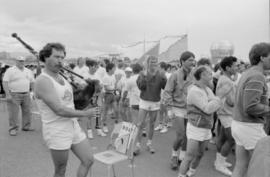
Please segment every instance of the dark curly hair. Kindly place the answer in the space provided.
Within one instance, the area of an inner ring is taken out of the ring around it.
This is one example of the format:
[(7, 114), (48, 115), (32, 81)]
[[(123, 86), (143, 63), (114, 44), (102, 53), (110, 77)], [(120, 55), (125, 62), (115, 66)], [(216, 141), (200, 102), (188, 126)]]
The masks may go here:
[(47, 58), (51, 56), (53, 48), (54, 49), (58, 51), (63, 51), (65, 56), (66, 56), (65, 46), (60, 43), (49, 43), (47, 44), (40, 50), (39, 55), (39, 60), (43, 62), (45, 62), (45, 58)]

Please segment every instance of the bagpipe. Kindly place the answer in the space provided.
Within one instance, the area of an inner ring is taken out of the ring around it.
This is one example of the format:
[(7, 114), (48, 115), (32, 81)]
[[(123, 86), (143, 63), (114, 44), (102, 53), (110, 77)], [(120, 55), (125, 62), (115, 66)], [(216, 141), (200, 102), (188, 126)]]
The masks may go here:
[[(85, 79), (80, 75), (67, 68), (62, 65), (61, 64), (61, 68), (59, 74), (67, 80), (72, 85), (73, 89), (74, 101), (75, 109), (81, 110), (86, 109), (90, 107), (94, 107), (98, 106), (97, 101), (98, 101), (98, 97), (101, 91), (101, 85), (99, 81), (97, 80)], [(38, 76), (41, 72), (41, 67), (39, 58), (39, 54), (28, 44), (24, 41), (15, 33), (14, 32), (11, 36), (15, 38), (31, 53), (36, 57), (37, 63), (37, 74)], [(86, 85), (87, 86), (82, 86), (77, 83), (72, 79), (75, 77), (77, 77), (85, 81)]]

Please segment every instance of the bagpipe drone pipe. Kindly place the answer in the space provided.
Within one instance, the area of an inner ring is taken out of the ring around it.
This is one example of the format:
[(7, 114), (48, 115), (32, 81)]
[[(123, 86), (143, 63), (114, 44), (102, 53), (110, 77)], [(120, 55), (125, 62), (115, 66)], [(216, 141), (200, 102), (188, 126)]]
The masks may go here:
[[(83, 110), (88, 108), (98, 106), (97, 102), (98, 98), (99, 93), (100, 95), (101, 87), (100, 82), (97, 80), (93, 80), (89, 79), (85, 80), (82, 76), (75, 73), (71, 70), (61, 65), (61, 69), (60, 73), (62, 77), (69, 81), (73, 88), (74, 101), (75, 109)], [(11, 36), (15, 38), (31, 53), (36, 57), (38, 65), (39, 74), (41, 73), (41, 69), (40, 64), (38, 52), (37, 52), (28, 44), (24, 41), (15, 33), (14, 32)], [(86, 84), (85, 86), (81, 86), (74, 82), (72, 78), (74, 76), (84, 80)], [(67, 72), (68, 73), (70, 74), (68, 76)]]

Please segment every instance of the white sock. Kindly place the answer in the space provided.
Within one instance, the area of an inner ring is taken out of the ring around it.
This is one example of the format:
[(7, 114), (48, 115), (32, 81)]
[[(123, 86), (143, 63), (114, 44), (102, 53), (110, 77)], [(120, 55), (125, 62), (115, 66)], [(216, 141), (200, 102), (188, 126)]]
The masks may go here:
[(221, 162), (221, 155), (218, 151), (216, 154), (216, 161), (217, 163)]
[(172, 157), (177, 157), (178, 155), (178, 151), (176, 151), (172, 150)]
[(220, 161), (223, 165), (226, 161), (226, 157), (225, 157), (220, 154)]
[(151, 145), (152, 144), (152, 140), (148, 140), (147, 143), (147, 145)]
[(184, 175), (180, 173), (179, 172), (178, 177), (186, 177), (186, 175)]
[(179, 156), (179, 160), (182, 160), (180, 161), (184, 160), (185, 155), (186, 151), (180, 150)]
[(140, 143), (138, 141), (136, 144), (137, 147), (140, 147)]
[(195, 173), (196, 171), (197, 170), (190, 167), (189, 170), (190, 172)]

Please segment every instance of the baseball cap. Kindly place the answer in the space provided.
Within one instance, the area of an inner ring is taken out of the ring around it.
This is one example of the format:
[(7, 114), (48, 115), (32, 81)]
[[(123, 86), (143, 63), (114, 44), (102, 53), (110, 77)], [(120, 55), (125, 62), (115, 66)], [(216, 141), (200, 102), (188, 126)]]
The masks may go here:
[(18, 57), (14, 58), (18, 61), (25, 61), (25, 57), (20, 56)]
[(132, 68), (128, 67), (127, 68), (126, 66), (125, 71), (130, 72), (132, 72)]

